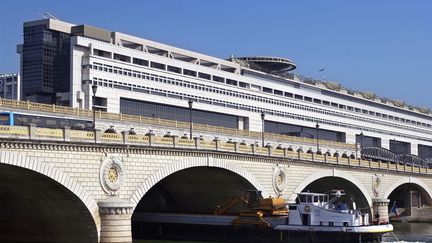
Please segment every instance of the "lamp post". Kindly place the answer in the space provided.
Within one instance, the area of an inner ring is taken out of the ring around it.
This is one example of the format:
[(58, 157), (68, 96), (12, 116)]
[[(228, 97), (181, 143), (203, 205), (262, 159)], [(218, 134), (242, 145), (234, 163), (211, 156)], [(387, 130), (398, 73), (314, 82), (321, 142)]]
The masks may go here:
[(96, 118), (95, 101), (95, 97), (97, 90), (97, 85), (94, 84), (91, 86), (93, 94), (92, 98), (92, 102), (93, 118), (93, 131), (97, 130), (96, 129), (95, 118)]
[(317, 121), (315, 128), (316, 126), (316, 135), (317, 149), (317, 153), (319, 150), (319, 124)]
[(192, 121), (192, 112), (193, 100), (191, 99), (188, 100), (189, 109), (189, 113), (190, 129), (190, 139), (192, 139), (192, 132), (193, 128)]
[(363, 142), (363, 135), (364, 137), (363, 132), (361, 132), (360, 135), (360, 158), (364, 158), (362, 156)]
[(265, 126), (264, 128), (265, 124), (264, 122), (265, 120), (265, 113), (263, 112), (261, 112), (262, 128), (262, 147), (264, 147), (264, 138)]

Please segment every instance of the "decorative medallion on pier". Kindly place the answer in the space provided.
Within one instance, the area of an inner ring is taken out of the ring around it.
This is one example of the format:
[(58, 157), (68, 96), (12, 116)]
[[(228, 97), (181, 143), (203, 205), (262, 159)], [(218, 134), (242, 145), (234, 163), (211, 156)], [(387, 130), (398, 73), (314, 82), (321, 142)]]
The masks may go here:
[(286, 186), (286, 175), (282, 168), (278, 166), (276, 166), (274, 170), (273, 177), (273, 187), (276, 194), (281, 195), (281, 193), (285, 190)]
[(120, 158), (112, 157), (110, 157), (105, 159), (102, 163), (100, 170), (100, 182), (103, 189), (106, 193), (113, 195), (117, 194), (123, 183), (124, 174), (124, 170), (122, 162)]
[(380, 186), (381, 182), (380, 178), (375, 174), (372, 178), (372, 191), (375, 197), (378, 197), (379, 195)]

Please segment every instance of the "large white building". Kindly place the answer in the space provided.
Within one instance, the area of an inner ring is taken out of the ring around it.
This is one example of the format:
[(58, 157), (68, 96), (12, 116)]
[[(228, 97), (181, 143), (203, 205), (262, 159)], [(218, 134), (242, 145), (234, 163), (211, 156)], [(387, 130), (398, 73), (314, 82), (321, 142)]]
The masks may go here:
[[(46, 19), (27, 23), (25, 25), (43, 25), (48, 29), (64, 32), (70, 35), (70, 84), (68, 92), (58, 92), (56, 96), (61, 103), (80, 108), (92, 109), (92, 85), (98, 85), (95, 102), (96, 108), (110, 112), (135, 114), (189, 121), (188, 101), (193, 100), (194, 122), (260, 131), (265, 127), (265, 131), (301, 136), (316, 137), (319, 130), (318, 138), (350, 143), (360, 143), (364, 146), (380, 147), (391, 150), (396, 154), (414, 154), (426, 159), (432, 159), (432, 115), (430, 110), (413, 107), (401, 102), (382, 99), (370, 94), (349, 91), (336, 84), (321, 82), (304, 82), (292, 74), (290, 79), (271, 72), (296, 68), (295, 64), (284, 58), (261, 57), (221, 59), (144, 39), (117, 32), (112, 32), (85, 25), (76, 26), (53, 19)], [(264, 112), (265, 123), (261, 120)]]

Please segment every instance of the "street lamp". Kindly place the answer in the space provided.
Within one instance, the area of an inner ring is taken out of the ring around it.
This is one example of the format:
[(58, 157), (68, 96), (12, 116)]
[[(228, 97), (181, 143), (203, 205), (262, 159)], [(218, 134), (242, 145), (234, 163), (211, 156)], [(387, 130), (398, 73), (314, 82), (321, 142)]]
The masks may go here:
[(265, 125), (264, 120), (265, 122), (264, 118), (265, 120), (265, 113), (263, 112), (261, 112), (262, 128), (262, 147), (264, 147), (264, 137), (265, 127), (264, 127)]
[(95, 119), (96, 115), (95, 104), (95, 100), (97, 89), (98, 86), (94, 84), (91, 86), (93, 94), (92, 98), (92, 102), (93, 118), (93, 131), (97, 130), (96, 129)]
[(364, 137), (363, 132), (361, 132), (360, 135), (360, 158), (364, 158), (362, 156), (363, 142), (363, 135)]
[(193, 100), (191, 99), (188, 100), (189, 109), (189, 113), (190, 129), (190, 139), (192, 139), (192, 131), (193, 127), (192, 122), (192, 112)]
[(319, 150), (319, 124), (317, 121), (315, 128), (316, 126), (316, 135), (317, 149), (317, 153)]

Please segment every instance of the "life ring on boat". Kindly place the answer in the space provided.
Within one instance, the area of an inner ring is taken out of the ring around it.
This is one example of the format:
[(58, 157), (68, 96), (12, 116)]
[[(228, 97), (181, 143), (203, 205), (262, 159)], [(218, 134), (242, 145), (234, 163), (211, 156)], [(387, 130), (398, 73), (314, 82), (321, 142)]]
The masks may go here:
[(304, 208), (305, 213), (306, 212), (310, 212), (310, 206), (308, 205), (307, 204)]

